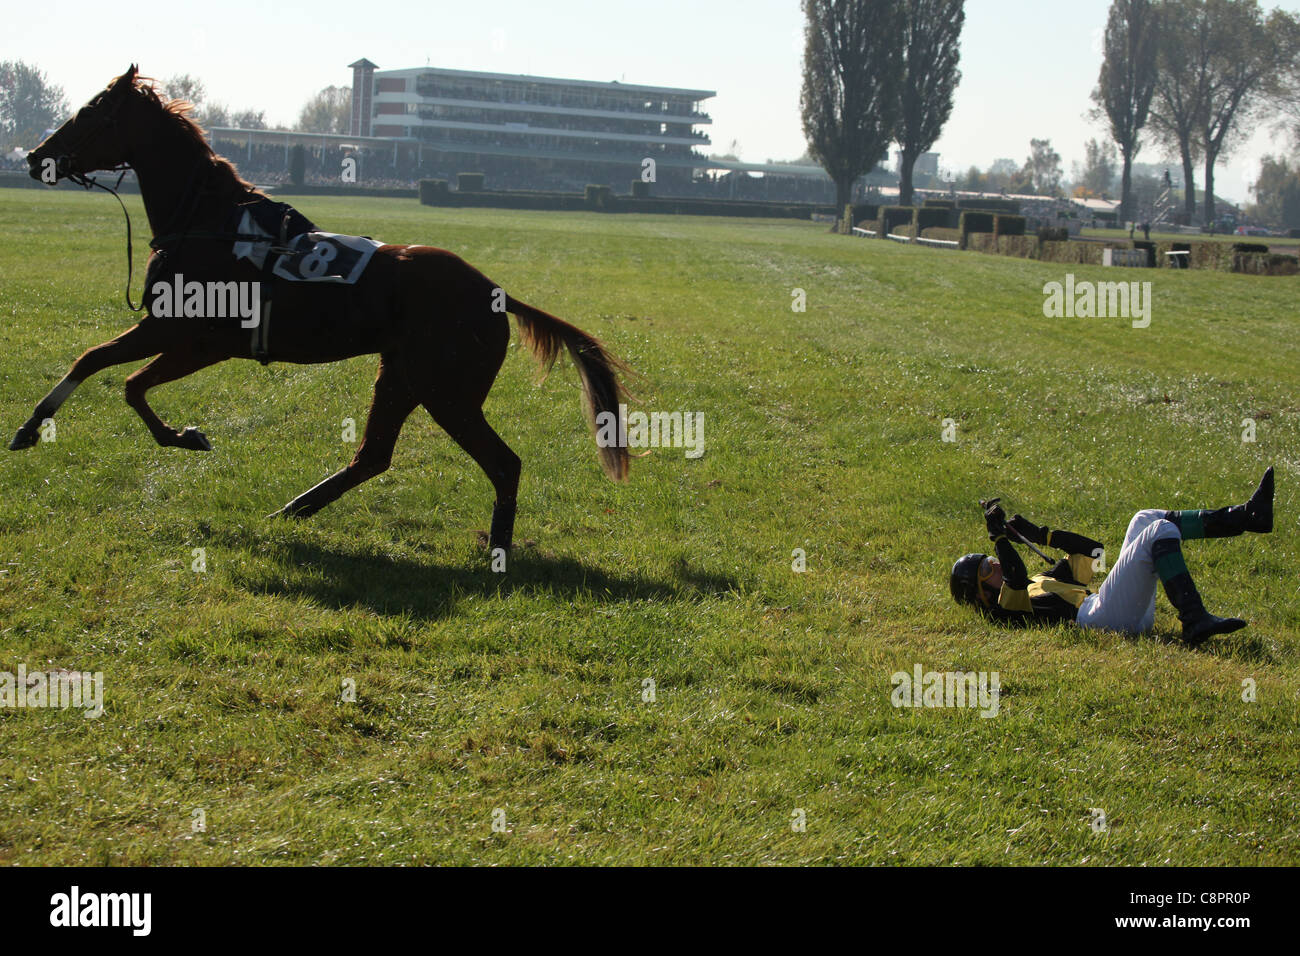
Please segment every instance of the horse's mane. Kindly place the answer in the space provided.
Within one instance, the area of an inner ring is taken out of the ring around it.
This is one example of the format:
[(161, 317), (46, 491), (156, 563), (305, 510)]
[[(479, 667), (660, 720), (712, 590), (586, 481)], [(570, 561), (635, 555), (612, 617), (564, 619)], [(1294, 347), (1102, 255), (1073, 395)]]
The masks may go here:
[(190, 115), (195, 108), (195, 104), (180, 98), (165, 99), (159, 94), (156, 81), (147, 77), (136, 77), (135, 89), (162, 112), (179, 132), (209, 156), (217, 174), (226, 176), (231, 183), (258, 195), (265, 195), (251, 183), (241, 177), (233, 162), (215, 153), (208, 141), (204, 130)]

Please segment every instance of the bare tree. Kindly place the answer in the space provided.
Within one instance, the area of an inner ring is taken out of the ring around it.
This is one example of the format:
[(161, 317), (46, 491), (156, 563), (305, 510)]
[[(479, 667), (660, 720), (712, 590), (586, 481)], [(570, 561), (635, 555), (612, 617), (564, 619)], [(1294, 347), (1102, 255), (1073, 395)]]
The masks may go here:
[(333, 134), (346, 134), (349, 128), (351, 107), (351, 88), (346, 86), (328, 86), (313, 96), (301, 110), (297, 126), (300, 131)]
[(801, 100), (803, 127), (810, 151), (835, 183), (838, 209), (851, 202), (853, 181), (870, 171), (887, 151), (897, 119), (902, 54), (898, 40), (903, 22), (900, 0), (801, 0), (805, 18), (805, 54)]
[(1196, 218), (1195, 172), (1194, 165), (1201, 155), (1200, 137), (1208, 92), (1208, 74), (1211, 42), (1207, 18), (1199, 14), (1206, 0), (1162, 0), (1158, 14), (1161, 26), (1158, 45), (1158, 65), (1155, 95), (1150, 119), (1154, 131), (1165, 149), (1180, 155), (1184, 177), (1184, 214), (1188, 223)]
[(1091, 138), (1085, 145), (1085, 164), (1080, 168), (1076, 165), (1076, 185), (1091, 195), (1102, 196), (1111, 191), (1111, 185), (1114, 179), (1117, 160), (1115, 145), (1109, 141), (1099, 141)]
[(1214, 169), (1237, 143), (1237, 135), (1270, 102), (1270, 94), (1278, 89), (1278, 78), (1295, 52), (1288, 48), (1294, 33), (1294, 20), (1282, 10), (1274, 10), (1266, 21), (1256, 0), (1207, 0), (1199, 11), (1207, 20), (1206, 29), (1211, 39), (1206, 69), (1206, 95), (1200, 133), (1205, 175), (1205, 222), (1215, 222)]
[(1300, 153), (1300, 18), (1293, 18), (1286, 28), (1286, 34), (1283, 38), (1282, 62), (1276, 76), (1276, 82), (1272, 97), (1273, 115), (1277, 122), (1276, 130), (1290, 135), (1294, 152)]
[(901, 152), (899, 205), (911, 205), (913, 200), (913, 173), (917, 158), (934, 144), (951, 114), (954, 93), (962, 75), (958, 67), (960, 56), (959, 42), (964, 22), (964, 0), (903, 0), (905, 19), (902, 39), (903, 63), (899, 117), (896, 136)]
[(1097, 86), (1092, 95), (1098, 112), (1107, 119), (1111, 138), (1118, 147), (1122, 160), (1120, 220), (1125, 221), (1133, 218), (1132, 165), (1141, 148), (1140, 135), (1148, 120), (1157, 82), (1159, 23), (1159, 8), (1149, 0), (1114, 0), (1109, 13), (1104, 42), (1104, 57)]
[(1031, 139), (1031, 155), (1027, 160), (1023, 171), (1026, 178), (1031, 178), (1033, 187), (1037, 195), (1054, 196), (1058, 195), (1063, 174), (1060, 155), (1053, 148), (1049, 139)]
[(267, 129), (264, 111), (256, 110), (250, 108), (234, 112), (229, 117), (230, 125), (237, 128), (252, 130), (263, 130)]
[(1259, 178), (1252, 188), (1258, 203), (1249, 211), (1252, 215), (1273, 225), (1289, 229), (1300, 228), (1300, 170), (1291, 167), (1285, 157), (1264, 156), (1262, 160)]
[(179, 74), (166, 78), (161, 84), (161, 88), (168, 98), (187, 101), (197, 108), (204, 105), (206, 98), (206, 91), (203, 83), (200, 79), (189, 74)]

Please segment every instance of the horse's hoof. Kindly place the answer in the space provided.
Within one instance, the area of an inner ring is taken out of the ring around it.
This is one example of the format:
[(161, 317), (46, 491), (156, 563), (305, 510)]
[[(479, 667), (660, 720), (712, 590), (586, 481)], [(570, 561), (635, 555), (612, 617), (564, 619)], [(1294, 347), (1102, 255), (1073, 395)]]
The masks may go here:
[(32, 447), (38, 443), (39, 438), (39, 434), (36, 429), (30, 429), (25, 426), (20, 428), (11, 442), (8, 447), (11, 451), (23, 450)]
[(189, 450), (212, 451), (212, 445), (203, 433), (191, 425), (183, 430), (180, 436), (180, 446)]
[(314, 514), (314, 509), (309, 509), (305, 506), (290, 502), (279, 510), (266, 517), (271, 518), (277, 518), (302, 520), (307, 518)]

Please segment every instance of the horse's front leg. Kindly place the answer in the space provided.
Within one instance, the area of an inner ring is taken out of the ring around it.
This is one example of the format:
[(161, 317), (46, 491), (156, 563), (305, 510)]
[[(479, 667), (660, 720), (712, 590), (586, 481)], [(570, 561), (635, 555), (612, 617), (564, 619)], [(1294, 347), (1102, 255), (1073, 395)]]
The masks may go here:
[(18, 431), (9, 446), (9, 450), (21, 450), (34, 446), (39, 439), (39, 430), (43, 422), (53, 416), (72, 393), (86, 378), (110, 366), (141, 360), (160, 353), (167, 344), (165, 329), (160, 325), (145, 321), (134, 326), (114, 339), (89, 349), (80, 356), (64, 377), (37, 405), (32, 415)]
[(178, 447), (192, 450), (211, 451), (212, 446), (204, 434), (192, 426), (181, 432), (166, 424), (147, 403), (146, 392), (155, 386), (187, 376), (200, 369), (224, 360), (228, 355), (211, 353), (199, 355), (192, 349), (164, 352), (151, 362), (128, 377), (125, 383), (126, 402), (137, 412), (159, 445), (166, 447)]

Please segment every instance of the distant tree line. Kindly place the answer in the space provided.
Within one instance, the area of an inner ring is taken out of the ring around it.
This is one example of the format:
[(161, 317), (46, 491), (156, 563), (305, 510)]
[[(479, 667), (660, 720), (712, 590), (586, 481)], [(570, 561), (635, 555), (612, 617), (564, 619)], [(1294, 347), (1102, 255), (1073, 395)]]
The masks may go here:
[(1105, 121), (1122, 161), (1121, 218), (1132, 218), (1134, 206), (1130, 172), (1134, 159), (1148, 140), (1182, 161), (1185, 217), (1189, 222), (1196, 218), (1195, 165), (1203, 164), (1204, 222), (1215, 222), (1214, 169), (1253, 132), (1255, 123), (1266, 116), (1300, 118), (1300, 18), (1279, 9), (1265, 14), (1256, 0), (1113, 0), (1106, 28), (1103, 61), (1093, 97), (1096, 116)]
[[(46, 130), (57, 128), (70, 117), (71, 111), (62, 88), (49, 82), (45, 74), (35, 66), (16, 60), (0, 62), (0, 153), (15, 148), (30, 149), (38, 144)], [(224, 127), (259, 130), (269, 128), (263, 110), (235, 109), (209, 99), (203, 81), (191, 74), (178, 74), (158, 83), (160, 93), (170, 99), (180, 99), (193, 104), (192, 116), (203, 128)], [(302, 107), (295, 130), (316, 133), (347, 133), (350, 119), (351, 89), (345, 86), (328, 86), (316, 94)]]
[(0, 147), (6, 152), (14, 147), (31, 148), (39, 142), (45, 130), (59, 127), (68, 117), (70, 111), (62, 89), (49, 83), (42, 71), (21, 61), (0, 61)]

